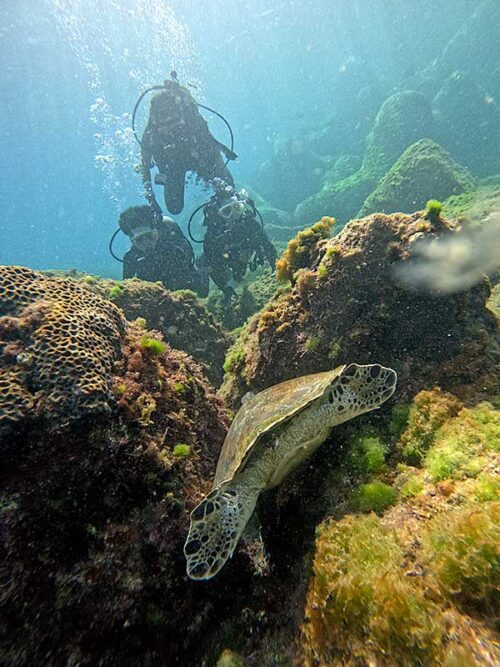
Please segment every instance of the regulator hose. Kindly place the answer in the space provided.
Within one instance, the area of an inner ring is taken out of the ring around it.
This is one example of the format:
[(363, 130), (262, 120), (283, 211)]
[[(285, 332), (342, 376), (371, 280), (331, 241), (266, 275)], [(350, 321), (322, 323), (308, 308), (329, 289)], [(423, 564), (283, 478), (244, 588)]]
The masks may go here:
[(123, 263), (124, 260), (115, 255), (113, 249), (113, 244), (116, 237), (121, 230), (119, 226), (113, 234), (109, 242), (108, 248), (111, 255), (115, 260), (121, 263)]

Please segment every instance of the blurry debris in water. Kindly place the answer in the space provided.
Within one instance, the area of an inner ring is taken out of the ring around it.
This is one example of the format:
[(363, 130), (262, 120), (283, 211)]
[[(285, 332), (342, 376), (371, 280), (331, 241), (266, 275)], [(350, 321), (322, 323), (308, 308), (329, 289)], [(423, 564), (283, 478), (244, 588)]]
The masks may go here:
[(445, 293), (451, 293), (465, 290), (477, 283), (486, 275), (490, 275), (500, 268), (500, 211), (495, 211), (486, 218), (480, 228), (454, 234), (446, 238), (432, 241), (423, 241), (415, 246), (415, 258), (413, 262), (397, 265), (396, 274), (408, 288), (427, 290), (438, 290)]

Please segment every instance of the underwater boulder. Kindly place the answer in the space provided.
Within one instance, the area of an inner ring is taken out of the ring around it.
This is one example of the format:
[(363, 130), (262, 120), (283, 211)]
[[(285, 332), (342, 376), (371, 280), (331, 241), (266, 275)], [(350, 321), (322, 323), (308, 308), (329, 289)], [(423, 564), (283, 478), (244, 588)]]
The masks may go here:
[(360, 170), (340, 181), (331, 183), (325, 183), (320, 191), (304, 200), (296, 207), (294, 216), (297, 223), (303, 226), (325, 215), (333, 215), (340, 224), (344, 224), (357, 213), (366, 198), (376, 187), (380, 180), (408, 146), (423, 138), (428, 138), (434, 136), (434, 125), (430, 103), (423, 94), (413, 91), (403, 91), (388, 98), (379, 110), (372, 130), (367, 138), (365, 155)]
[[(23, 402), (15, 401), (23, 421), (1, 441), (2, 455), (0, 516), (1, 524), (1, 575), (4, 585), (0, 605), (0, 663), (12, 665), (59, 664), (106, 665), (129, 664), (195, 664), (203, 641), (233, 607), (234, 601), (247, 597), (248, 569), (240, 556), (229, 565), (226, 579), (215, 588), (197, 586), (187, 579), (182, 548), (189, 523), (189, 512), (208, 490), (229, 418), (198, 365), (187, 354), (172, 349), (157, 332), (149, 331), (138, 323), (127, 324), (116, 306), (70, 280), (49, 278), (26, 269), (2, 267), (2, 320), (0, 375), (21, 373), (25, 392), (32, 392), (33, 411), (22, 414)], [(12, 414), (12, 393), (0, 392), (0, 415)], [(30, 370), (26, 372), (26, 355), (31, 355)], [(234, 565), (242, 579), (234, 576)]]
[(421, 212), (411, 215), (399, 214), (376, 214), (351, 222), (335, 237), (328, 239), (328, 234), (310, 234), (293, 240), (276, 266), (283, 279), (292, 278), (292, 289), (278, 295), (244, 327), (238, 339), (228, 353), (225, 379), (221, 392), (235, 406), (247, 391), (260, 389), (295, 376), (329, 369), (343, 363), (379, 363), (396, 369), (399, 374), (398, 392), (402, 395), (410, 395), (420, 388), (437, 381), (443, 388), (460, 387), (462, 392), (481, 392), (480, 388), (495, 385), (495, 352), (498, 348), (498, 329), (495, 319), (485, 306), (491, 290), (486, 280), (459, 293), (449, 294), (412, 290), (402, 283), (396, 272), (413, 260), (414, 243), (455, 233), (447, 222), (440, 217)]
[(452, 159), (450, 155), (439, 145), (429, 139), (423, 139), (408, 147), (380, 182), (374, 192), (367, 198), (358, 214), (359, 218), (374, 212), (391, 213), (398, 211), (409, 213), (424, 207), (429, 199), (443, 200), (452, 195), (457, 195), (473, 190), (475, 186), (475, 182), (467, 170)]

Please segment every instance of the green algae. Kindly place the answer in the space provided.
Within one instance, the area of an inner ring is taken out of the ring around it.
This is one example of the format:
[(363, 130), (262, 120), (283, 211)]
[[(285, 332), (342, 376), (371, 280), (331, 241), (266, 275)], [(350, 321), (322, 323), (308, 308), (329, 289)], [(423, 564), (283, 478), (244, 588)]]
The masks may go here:
[(438, 517), (432, 522), (424, 539), (424, 552), (426, 560), (431, 566), (443, 595), (460, 597), (464, 603), (499, 606), (497, 591), (500, 584), (500, 555), (498, 549), (500, 542), (500, 503), (491, 502), (472, 508), (460, 508)]
[(424, 465), (434, 482), (446, 479), (460, 479), (466, 477), (477, 477), (487, 462), (486, 453), (500, 450), (500, 414), (487, 403), (483, 403), (471, 409), (467, 408), (462, 409), (457, 416), (446, 423), (441, 427), (436, 435), (434, 444), (426, 454)]
[(384, 512), (387, 508), (395, 504), (397, 497), (397, 492), (390, 486), (378, 480), (366, 484), (362, 484), (355, 489), (353, 496), (353, 500), (356, 508), (363, 513), (367, 513), (371, 512), (380, 513)]
[(191, 450), (190, 446), (184, 443), (177, 443), (174, 447), (172, 453), (173, 456), (179, 458), (184, 458), (190, 456)]
[(348, 469), (352, 472), (361, 475), (367, 475), (379, 472), (385, 467), (385, 458), (388, 450), (387, 446), (376, 433), (370, 430), (362, 430), (353, 437), (349, 442), (349, 452), (347, 460)]
[(166, 352), (168, 345), (163, 341), (157, 339), (144, 336), (144, 337), (140, 339), (140, 345), (142, 349), (148, 351), (155, 356), (160, 356)]

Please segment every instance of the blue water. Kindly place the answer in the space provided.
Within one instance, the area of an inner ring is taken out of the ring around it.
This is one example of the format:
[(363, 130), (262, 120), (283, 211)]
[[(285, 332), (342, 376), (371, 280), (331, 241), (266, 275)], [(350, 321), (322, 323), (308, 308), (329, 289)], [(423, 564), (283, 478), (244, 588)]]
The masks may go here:
[[(34, 268), (72, 268), (119, 277), (121, 268), (108, 254), (107, 244), (122, 209), (142, 202), (140, 178), (132, 169), (140, 156), (130, 131), (130, 115), (138, 95), (148, 85), (161, 82), (174, 67), (183, 83), (194, 82), (197, 99), (224, 114), (233, 127), (239, 161), (231, 167), (238, 184), (251, 186), (259, 165), (272, 156), (274, 143), (281, 137), (299, 135), (335, 112), (336, 105), (351, 97), (356, 106), (359, 86), (381, 81), (387, 95), (403, 86), (413, 73), (438, 57), (447, 38), (453, 34), (479, 3), (468, 0), (205, 0), (4, 0), (0, 6), (0, 149), (2, 176), (0, 183), (0, 263), (27, 265)], [(184, 230), (189, 212), (207, 196), (199, 189), (186, 199), (186, 207), (178, 219)], [(211, 129), (224, 142), (228, 141), (224, 125), (211, 118)], [(142, 105), (138, 125), (143, 128), (148, 104)], [(119, 238), (116, 251), (123, 252), (127, 243)]]

